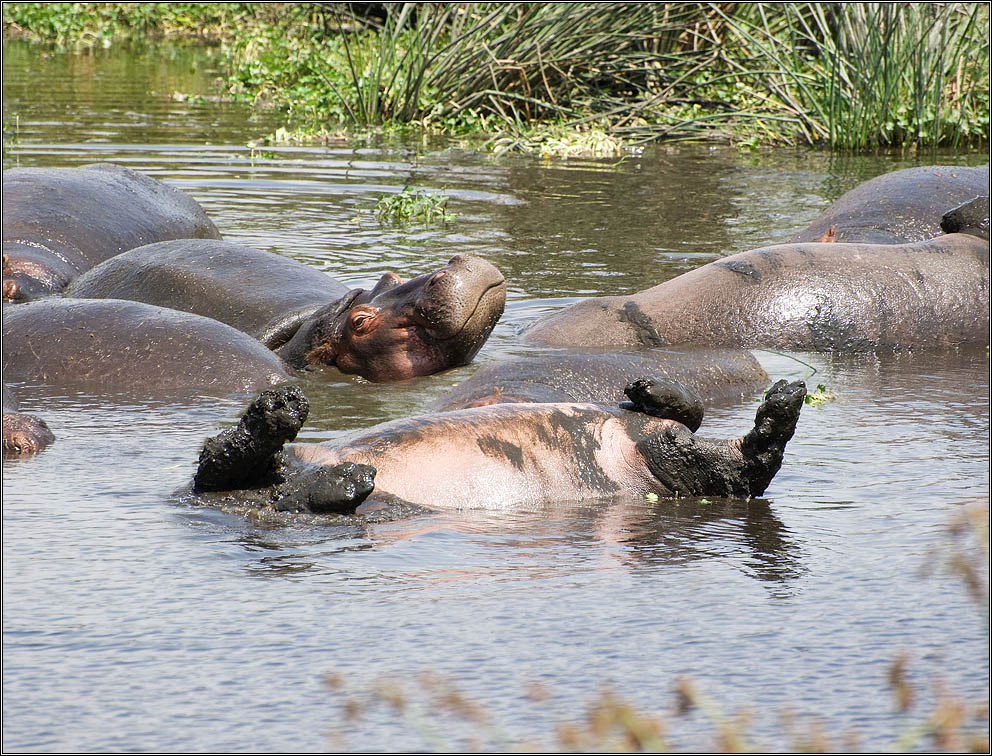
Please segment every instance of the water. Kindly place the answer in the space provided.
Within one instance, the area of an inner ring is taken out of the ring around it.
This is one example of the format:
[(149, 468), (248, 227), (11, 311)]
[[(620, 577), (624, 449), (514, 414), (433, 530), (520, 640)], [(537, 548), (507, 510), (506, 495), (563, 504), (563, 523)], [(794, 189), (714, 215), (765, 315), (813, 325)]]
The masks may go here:
[[(716, 738), (704, 715), (673, 716), (675, 682), (687, 676), (728, 714), (749, 711), (751, 739), (767, 749), (791, 750), (782, 713), (821, 723), (837, 749), (850, 732), (866, 750), (886, 748), (933, 709), (937, 682), (971, 706), (988, 700), (988, 608), (975, 603), (946, 561), (970, 542), (951, 539), (947, 526), (964, 504), (989, 498), (989, 357), (984, 351), (946, 355), (855, 356), (801, 355), (838, 399), (805, 409), (781, 470), (762, 501), (564, 503), (544, 511), (448, 513), (387, 523), (263, 521), (179, 505), (170, 493), (189, 479), (201, 440), (237, 418), (243, 399), (140, 403), (18, 387), (23, 407), (45, 418), (59, 440), (41, 455), (3, 465), (3, 747), (23, 751), (244, 751), (399, 750), (517, 743), (555, 749), (555, 724), (579, 721), (604, 689), (665, 721), (672, 745), (712, 749)], [(389, 268), (405, 277), (438, 266), (460, 251), (482, 255), (501, 268), (509, 283), (507, 312), (474, 365), (429, 378), (380, 387), (327, 370), (303, 381), (314, 408), (302, 437), (317, 440), (420, 410), (483, 364), (536, 350), (519, 342), (517, 331), (536, 316), (587, 296), (638, 291), (717, 257), (788, 238), (844, 191), (871, 176), (917, 163), (910, 155), (843, 157), (787, 150), (746, 153), (704, 146), (658, 147), (621, 161), (496, 158), (439, 141), (357, 139), (323, 148), (265, 148), (273, 157), (252, 155), (245, 142), (275, 130), (279, 118), (234, 104), (183, 100), (170, 94), (207, 92), (218, 71), (208, 51), (169, 47), (69, 54), (4, 43), (3, 120), (17, 123), (18, 141), (5, 147), (4, 167), (118, 162), (178, 186), (202, 203), (227, 239), (287, 254), (354, 284), (367, 285)], [(379, 196), (407, 185), (445, 190), (456, 221), (441, 227), (380, 227), (371, 210)], [(425, 672), (451, 682), (487, 712), (489, 726), (466, 724), (450, 714)], [(731, 436), (746, 431), (755, 403), (716, 407), (703, 423), (708, 436)], [(904, 652), (919, 701), (909, 714), (898, 713), (887, 678), (890, 663)], [(773, 377), (803, 378), (810, 369), (787, 356), (757, 354)], [(400, 685), (411, 709), (400, 715), (373, 693), (391, 680)], [(979, 164), (984, 154), (928, 156), (923, 162)], [(549, 697), (529, 697), (536, 683)]]

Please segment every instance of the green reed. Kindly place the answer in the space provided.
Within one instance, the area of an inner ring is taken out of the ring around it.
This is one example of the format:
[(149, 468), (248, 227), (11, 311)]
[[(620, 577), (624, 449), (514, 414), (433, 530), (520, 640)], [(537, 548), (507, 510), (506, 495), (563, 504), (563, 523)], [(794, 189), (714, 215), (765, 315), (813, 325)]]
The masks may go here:
[[(933, 146), (940, 144), (957, 145), (963, 140), (988, 138), (989, 80), (988, 5), (975, 3), (918, 4), (858, 3), (830, 4), (808, 3), (770, 4), (757, 3), (731, 16), (719, 11), (728, 25), (740, 78), (757, 96), (761, 93), (793, 114), (808, 142), (826, 141), (831, 147), (861, 149), (894, 144)], [(751, 70), (737, 60), (758, 61), (762, 70)]]
[(230, 92), (285, 109), (290, 125), (325, 134), (342, 123), (354, 128), (416, 128), (452, 134), (485, 134), (494, 150), (516, 149), (538, 153), (572, 154), (585, 143), (603, 146), (604, 136), (625, 147), (652, 140), (727, 140), (750, 146), (765, 143), (821, 144), (836, 148), (867, 149), (888, 145), (927, 146), (987, 142), (989, 126), (989, 6), (977, 3), (398, 3), (378, 4), (314, 3), (174, 4), (88, 3), (58, 4), (4, 3), (4, 32), (77, 42), (112, 33), (174, 32), (211, 21), (231, 71)]

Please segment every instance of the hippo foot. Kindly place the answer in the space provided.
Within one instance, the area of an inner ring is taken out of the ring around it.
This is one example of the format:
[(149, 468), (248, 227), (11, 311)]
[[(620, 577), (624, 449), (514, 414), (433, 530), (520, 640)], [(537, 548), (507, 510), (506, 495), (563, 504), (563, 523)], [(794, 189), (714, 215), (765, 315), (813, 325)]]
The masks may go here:
[(4, 412), (2, 422), (3, 437), (2, 446), (2, 453), (4, 457), (37, 453), (55, 441), (54, 435), (43, 420), (32, 416), (15, 412), (11, 413)]
[(637, 411), (656, 417), (678, 421), (694, 432), (699, 428), (703, 418), (704, 410), (702, 399), (695, 390), (676, 381), (641, 378), (628, 384), (623, 392), (631, 400), (620, 404), (622, 408)]
[(249, 405), (237, 425), (208, 440), (201, 451), (197, 472), (194, 477), (194, 491), (223, 491), (268, 484), (276, 480), (280, 461), (279, 453), (284, 444), (294, 439), (307, 418), (309, 407), (307, 399), (298, 386), (284, 386), (264, 391)]
[(740, 440), (740, 448), (746, 465), (745, 476), (753, 492), (752, 496), (761, 495), (780, 467), (786, 445), (793, 435), (806, 394), (805, 382), (799, 381), (789, 383), (780, 379), (766, 393), (764, 400), (756, 412), (754, 428)]
[(356, 509), (374, 489), (375, 468), (367, 465), (346, 462), (330, 467), (320, 467), (297, 476), (280, 487), (281, 497), (272, 503), (272, 507), (279, 511), (308, 511), (321, 514), (329, 513), (346, 514), (354, 513)]
[(636, 448), (644, 455), (650, 472), (665, 488), (677, 495), (705, 495), (747, 497), (761, 496), (780, 467), (786, 445), (793, 435), (806, 392), (805, 384), (801, 381), (789, 383), (781, 379), (769, 389), (756, 414), (754, 428), (741, 438), (728, 441), (714, 441), (697, 437), (684, 426), (673, 426), (639, 441)]

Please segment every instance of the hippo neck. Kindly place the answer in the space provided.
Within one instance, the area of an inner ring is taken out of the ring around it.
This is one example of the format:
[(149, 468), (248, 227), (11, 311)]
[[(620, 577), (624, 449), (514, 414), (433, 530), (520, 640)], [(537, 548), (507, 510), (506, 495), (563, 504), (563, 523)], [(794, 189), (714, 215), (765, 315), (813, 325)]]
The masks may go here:
[(325, 364), (333, 364), (334, 345), (340, 342), (343, 326), (343, 315), (349, 311), (357, 299), (366, 292), (362, 288), (350, 291), (338, 300), (311, 310), (304, 309), (288, 318), (280, 332), (277, 328), (274, 333), (284, 334), (281, 345), (277, 339), (273, 338), (274, 345), (270, 346), (282, 360), (293, 369), (301, 370), (307, 367), (310, 362), (308, 358), (318, 344), (322, 347), (324, 357), (320, 361)]
[(301, 308), (290, 313), (282, 313), (265, 324), (256, 335), (257, 339), (274, 352), (292, 339), (303, 325), (319, 310), (326, 305), (312, 304)]

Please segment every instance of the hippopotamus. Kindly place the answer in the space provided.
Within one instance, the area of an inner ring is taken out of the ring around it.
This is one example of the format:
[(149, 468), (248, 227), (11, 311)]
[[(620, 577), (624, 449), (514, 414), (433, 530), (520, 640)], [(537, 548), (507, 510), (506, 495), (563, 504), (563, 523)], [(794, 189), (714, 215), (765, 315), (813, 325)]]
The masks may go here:
[(922, 348), (949, 348), (989, 342), (989, 242), (972, 235), (957, 233), (911, 244), (800, 243), (771, 246), (733, 255), (705, 265), (628, 297), (618, 296), (590, 298), (538, 320), (522, 332), (524, 340), (552, 346), (586, 347), (656, 345), (730, 346), (808, 351), (867, 352)]
[(442, 411), (507, 402), (588, 402), (615, 403), (623, 400), (623, 387), (639, 377), (648, 376), (678, 383), (707, 402), (734, 399), (751, 394), (768, 385), (768, 376), (750, 352), (732, 348), (684, 348), (613, 352), (583, 351), (555, 351), (496, 362), (482, 367), (469, 379), (432, 403), (432, 409)]
[(317, 269), (269, 252), (216, 240), (179, 240), (157, 243), (134, 249), (101, 263), (72, 283), (66, 294), (73, 297), (128, 299), (185, 311), (219, 320), (252, 336), (276, 351), (294, 370), (316, 365), (332, 365), (346, 373), (355, 373), (375, 382), (394, 381), (433, 373), (470, 362), (489, 335), (504, 310), (506, 285), (498, 269), (480, 258), (459, 254), (438, 270), (404, 282), (393, 273), (385, 273), (371, 291), (349, 289)]
[(976, 236), (986, 241), (990, 241), (990, 201), (988, 196), (977, 197), (950, 210), (941, 217), (940, 229), (946, 234), (957, 233), (964, 233)]
[(258, 341), (240, 331), (212, 319), (137, 302), (117, 300), (82, 300), (55, 297), (2, 308), (4, 380), (29, 382), (92, 392), (148, 396), (192, 392), (220, 396), (236, 393), (250, 394), (293, 378), (279, 358)]
[(16, 399), (4, 382), (2, 389), (2, 426), (3, 430), (2, 451), (3, 456), (37, 453), (52, 443), (56, 438), (44, 421), (31, 415), (21, 413)]
[(833, 203), (808, 227), (791, 238), (789, 242), (827, 241), (880, 244), (897, 244), (924, 241), (939, 235), (941, 218), (948, 211), (978, 197), (989, 197), (989, 165), (980, 167), (930, 166), (899, 170), (876, 177), (852, 189)]
[(249, 407), (237, 425), (205, 443), (191, 489), (193, 496), (205, 503), (234, 501), (281, 510), (364, 514), (397, 501), (435, 509), (507, 508), (622, 495), (755, 497), (762, 495), (781, 464), (786, 444), (793, 435), (805, 395), (803, 382), (773, 384), (756, 412), (754, 427), (741, 438), (714, 441), (698, 436), (678, 420), (648, 414), (651, 393), (631, 387), (632, 409), (594, 403), (535, 403), (490, 405), (387, 422), (334, 442), (289, 444), (307, 417), (306, 398), (295, 385), (263, 392)]
[(221, 238), (220, 233), (197, 202), (179, 190), (127, 168), (111, 164), (95, 164), (76, 168), (21, 168), (4, 171), (2, 210), (3, 256), (3, 301), (22, 301), (62, 291), (71, 280), (94, 265), (123, 251), (156, 241), (180, 238)]

